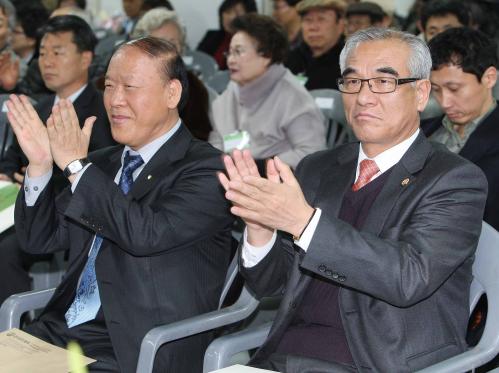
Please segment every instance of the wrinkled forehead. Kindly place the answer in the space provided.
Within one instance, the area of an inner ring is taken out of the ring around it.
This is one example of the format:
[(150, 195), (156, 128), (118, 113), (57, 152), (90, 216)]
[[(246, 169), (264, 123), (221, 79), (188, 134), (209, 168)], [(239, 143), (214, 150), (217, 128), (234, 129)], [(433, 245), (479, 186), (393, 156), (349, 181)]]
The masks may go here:
[(359, 74), (366, 74), (370, 76), (376, 73), (386, 73), (395, 77), (406, 77), (409, 73), (409, 67), (410, 49), (405, 43), (400, 40), (394, 39), (387, 39), (385, 40), (365, 41), (360, 43), (354, 48), (350, 52), (346, 57), (345, 69), (342, 73), (346, 75), (354, 73)]

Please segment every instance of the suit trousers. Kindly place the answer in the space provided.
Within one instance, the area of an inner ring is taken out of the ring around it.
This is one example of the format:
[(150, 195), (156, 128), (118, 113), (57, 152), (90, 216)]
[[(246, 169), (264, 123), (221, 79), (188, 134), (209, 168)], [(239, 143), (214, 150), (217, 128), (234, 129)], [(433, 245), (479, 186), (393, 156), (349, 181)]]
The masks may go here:
[(40, 319), (27, 326), (24, 331), (54, 345), (64, 348), (66, 348), (69, 341), (77, 341), (82, 349), (85, 356), (98, 360), (88, 366), (89, 373), (108, 372), (120, 372), (120, 371), (106, 326), (101, 308), (100, 308), (95, 319), (89, 322), (81, 324), (71, 328), (67, 327), (64, 316), (54, 312), (42, 315)]
[(272, 353), (267, 360), (256, 363), (248, 364), (252, 367), (277, 371), (283, 373), (351, 373), (358, 372), (354, 366), (330, 362), (318, 359), (311, 358), (287, 354)]

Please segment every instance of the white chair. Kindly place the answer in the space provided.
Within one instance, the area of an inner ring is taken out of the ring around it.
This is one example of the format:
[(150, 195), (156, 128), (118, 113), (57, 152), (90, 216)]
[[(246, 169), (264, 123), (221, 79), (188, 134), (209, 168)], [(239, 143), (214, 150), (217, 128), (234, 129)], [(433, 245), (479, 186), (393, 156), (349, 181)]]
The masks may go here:
[[(141, 344), (140, 353), (136, 373), (145, 373), (152, 372), (155, 356), (158, 350), (163, 344), (223, 326), (235, 323), (248, 317), (255, 311), (259, 303), (247, 289), (243, 289), (237, 301), (229, 307), (220, 308), (238, 272), (237, 254), (229, 266), (219, 302), (218, 310), (166, 325), (156, 327), (150, 330), (144, 337)], [(11, 296), (0, 306), (0, 332), (14, 328), (19, 328), (21, 316), (26, 312), (44, 307), (52, 296), (55, 290), (54, 288), (40, 291), (27, 292)]]
[[(473, 279), (470, 291), (470, 313), (472, 312), (481, 296), (486, 292), (488, 303), (488, 311), (485, 329), (479, 342), (476, 346), (463, 353), (419, 371), (418, 373), (457, 373), (469, 371), (481, 366), (490, 361), (499, 353), (499, 233), (484, 221), (473, 265)], [(269, 332), (271, 323), (245, 330), (215, 339), (209, 346), (205, 354), (204, 363), (204, 373), (229, 366), (233, 355), (240, 352), (259, 347), (265, 340)]]

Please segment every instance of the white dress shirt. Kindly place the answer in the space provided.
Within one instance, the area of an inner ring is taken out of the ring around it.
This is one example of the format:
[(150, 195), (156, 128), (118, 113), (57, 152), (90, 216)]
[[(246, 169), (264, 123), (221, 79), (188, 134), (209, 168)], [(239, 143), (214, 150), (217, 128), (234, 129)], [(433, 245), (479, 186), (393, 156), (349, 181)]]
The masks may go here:
[[(392, 167), (397, 164), (412, 144), (416, 139), (420, 131), (419, 127), (414, 134), (400, 143), (384, 151), (373, 158), (369, 158), (364, 152), (361, 144), (358, 157), (355, 180), (358, 178), (360, 162), (365, 159), (370, 159), (375, 161), (380, 171), (370, 179), (373, 180)], [(275, 230), (271, 239), (267, 244), (260, 247), (256, 247), (249, 244), (247, 240), (247, 232), (245, 228), (243, 239), (242, 257), (244, 267), (251, 268), (257, 264), (269, 253), (275, 242), (277, 235)], [(314, 216), (302, 234), (299, 241), (294, 241), (296, 245), (306, 252), (309, 246), (319, 222), (322, 210), (317, 207)]]

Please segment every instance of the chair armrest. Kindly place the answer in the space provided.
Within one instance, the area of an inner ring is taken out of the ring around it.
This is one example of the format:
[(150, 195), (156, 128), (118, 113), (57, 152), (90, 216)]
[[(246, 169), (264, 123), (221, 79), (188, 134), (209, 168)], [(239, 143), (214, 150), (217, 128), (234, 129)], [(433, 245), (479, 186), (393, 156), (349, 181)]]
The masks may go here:
[(229, 366), (233, 355), (237, 353), (261, 346), (267, 337), (271, 327), (272, 321), (254, 328), (246, 329), (241, 331), (217, 338), (209, 345), (205, 353), (203, 369), (203, 373), (206, 373)]
[(52, 296), (55, 290), (55, 288), (38, 291), (32, 291), (16, 294), (13, 295), (6, 299), (0, 308), (0, 331), (4, 331), (13, 328), (19, 328), (21, 316), (28, 311), (43, 308), (48, 302)]
[(259, 303), (244, 287), (240, 296), (236, 303), (231, 306), (187, 319), (154, 328), (149, 331), (142, 340), (137, 368), (137, 373), (143, 373), (152, 372), (153, 368), (154, 360), (157, 350), (164, 344), (175, 340), (234, 323), (244, 319), (253, 313)]
[(469, 350), (426, 368), (419, 371), (416, 373), (451, 373), (466, 372), (485, 364), (493, 359), (499, 354), (499, 313), (491, 310), (499, 310), (499, 286), (494, 286), (486, 293), (491, 295), (488, 298), (488, 312), (484, 331), (480, 340), (476, 346)]

